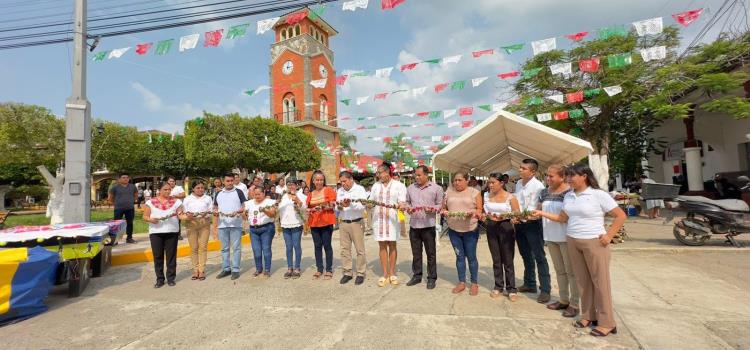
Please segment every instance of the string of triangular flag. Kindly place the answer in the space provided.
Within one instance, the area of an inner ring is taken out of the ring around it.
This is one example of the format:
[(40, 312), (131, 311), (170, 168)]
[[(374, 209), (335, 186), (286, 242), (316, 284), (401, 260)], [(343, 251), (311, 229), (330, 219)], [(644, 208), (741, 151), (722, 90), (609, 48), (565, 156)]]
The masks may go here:
[[(575, 42), (579, 42), (590, 36), (591, 32), (596, 32), (598, 39), (607, 39), (620, 36), (627, 36), (630, 25), (635, 31), (638, 36), (656, 35), (662, 33), (664, 28), (663, 17), (657, 17), (648, 19), (636, 21), (626, 25), (619, 25), (603, 28), (593, 31), (584, 31), (530, 42), (533, 55), (557, 49), (557, 38), (566, 38)], [(459, 54), (399, 65), (372, 70), (359, 70), (349, 74), (343, 74), (336, 77), (337, 85), (344, 85), (351, 78), (370, 76), (381, 78), (388, 77), (394, 69), (401, 72), (408, 72), (423, 64), (446, 66), (454, 63), (458, 63), (466, 56), (477, 58), (503, 53), (510, 55), (520, 51), (526, 47), (526, 43), (518, 43), (509, 45), (479, 50), (464, 54)], [(671, 15), (676, 22), (686, 27), (698, 19), (704, 9), (697, 9)]]
[[(153, 42), (137, 44), (134, 51), (136, 55), (143, 56), (151, 52), (157, 55), (165, 55), (171, 52), (174, 45), (178, 43), (179, 53), (194, 49), (198, 46), (201, 37), (203, 37), (203, 48), (219, 46), (223, 39), (236, 39), (246, 35), (251, 23), (243, 23), (229, 27), (227, 30), (219, 29), (206, 32), (202, 36), (196, 33), (180, 37), (179, 40), (169, 39)], [(285, 24), (296, 24), (307, 18), (314, 20), (318, 19), (326, 12), (327, 7), (324, 3), (313, 7), (304, 9), (282, 16), (268, 18), (257, 21), (257, 28), (256, 33), (260, 35), (267, 32), (279, 23), (283, 18)], [(133, 47), (124, 47), (115, 49), (99, 51), (93, 54), (92, 60), (96, 62), (120, 58)], [(355, 0), (343, 2), (342, 11), (354, 11), (358, 9), (368, 9), (369, 0)], [(404, 3), (407, 0), (381, 0), (381, 10), (390, 10)]]
[[(343, 98), (338, 101), (348, 106), (353, 102), (358, 106), (366, 103), (386, 100), (390, 96), (399, 96), (416, 98), (431, 90), (436, 94), (445, 91), (463, 90), (469, 83), (474, 88), (478, 87), (488, 80), (488, 75), (469, 79), (435, 84), (432, 88), (425, 86), (378, 93), (370, 96), (350, 97)], [(548, 66), (552, 75), (559, 74), (569, 76), (575, 72), (592, 73), (599, 71), (602, 66), (601, 61), (606, 58), (608, 69), (618, 69), (633, 63), (632, 53), (619, 53), (600, 57), (595, 57), (578, 61), (576, 65), (577, 71), (573, 69), (573, 62), (560, 63)], [(667, 58), (667, 46), (656, 46), (648, 48), (640, 49), (638, 53), (643, 61), (647, 62)], [(542, 71), (541, 67), (518, 71), (510, 71), (497, 74), (497, 78), (503, 80), (516, 78), (525, 79), (534, 77)]]

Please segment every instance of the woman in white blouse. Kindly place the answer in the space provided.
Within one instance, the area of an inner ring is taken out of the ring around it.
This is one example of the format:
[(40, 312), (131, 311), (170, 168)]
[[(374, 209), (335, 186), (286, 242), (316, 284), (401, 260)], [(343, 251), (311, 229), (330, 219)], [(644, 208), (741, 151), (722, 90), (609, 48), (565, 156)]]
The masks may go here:
[(186, 224), (186, 228), (188, 240), (191, 250), (191, 261), (194, 272), (191, 280), (205, 280), (205, 266), (207, 258), (207, 246), (209, 238), (211, 220), (213, 203), (211, 197), (207, 195), (205, 185), (201, 180), (192, 182), (192, 193), (186, 197), (183, 203), (183, 213), (180, 217)]
[(262, 274), (264, 278), (270, 277), (270, 273), (272, 257), (271, 245), (275, 232), (274, 219), (276, 212), (275, 201), (266, 197), (262, 187), (254, 187), (250, 193), (252, 199), (245, 202), (245, 215), (249, 223), (249, 229), (251, 237), (251, 244), (255, 262), (256, 270), (253, 274), (253, 277), (257, 277)]
[[(596, 326), (589, 334), (599, 337), (617, 333), (612, 299), (609, 267), (610, 259), (609, 243), (623, 225), (626, 218), (625, 214), (608, 193), (600, 189), (591, 169), (586, 164), (576, 164), (565, 169), (566, 178), (573, 190), (565, 195), (561, 212), (557, 215), (537, 210), (535, 214), (556, 222), (567, 222), (567, 238), (568, 252), (581, 296), (581, 319), (573, 324), (577, 328), (586, 328)], [(608, 214), (615, 217), (614, 222), (607, 230), (604, 225), (604, 216)]]
[(149, 222), (149, 233), (153, 257), (156, 276), (156, 283), (153, 288), (160, 288), (165, 284), (164, 264), (165, 254), (167, 268), (166, 279), (168, 286), (175, 286), (176, 268), (176, 254), (179, 231), (179, 224), (177, 216), (182, 213), (182, 204), (181, 200), (175, 198), (170, 195), (172, 188), (168, 183), (164, 182), (158, 185), (158, 195), (147, 202), (143, 212), (144, 221)]
[(392, 285), (398, 285), (399, 281), (396, 275), (397, 242), (401, 234), (401, 227), (398, 217), (398, 211), (395, 207), (403, 206), (406, 202), (406, 188), (404, 184), (392, 178), (393, 174), (393, 170), (390, 163), (384, 162), (377, 169), (377, 177), (378, 181), (373, 186), (370, 194), (369, 199), (378, 202), (394, 206), (394, 208), (389, 208), (382, 206), (376, 206), (373, 210), (373, 236), (379, 245), (379, 255), (383, 275), (378, 281), (378, 286), (382, 287), (389, 283)]
[(494, 285), (490, 297), (498, 298), (502, 295), (507, 296), (512, 303), (518, 300), (514, 268), (515, 238), (515, 230), (513, 224), (518, 222), (507, 215), (513, 212), (520, 212), (520, 207), (518, 201), (513, 195), (504, 189), (505, 183), (502, 179), (503, 175), (499, 173), (493, 173), (488, 176), (489, 191), (484, 194), (483, 204), (486, 221), (488, 244), (493, 263)]
[(291, 278), (296, 279), (301, 276), (300, 264), (301, 260), (301, 238), (305, 221), (303, 213), (305, 213), (307, 208), (306, 203), (306, 196), (298, 192), (296, 180), (290, 178), (286, 185), (287, 190), (283, 195), (279, 203), (278, 212), (285, 242), (288, 270), (284, 275), (285, 280)]

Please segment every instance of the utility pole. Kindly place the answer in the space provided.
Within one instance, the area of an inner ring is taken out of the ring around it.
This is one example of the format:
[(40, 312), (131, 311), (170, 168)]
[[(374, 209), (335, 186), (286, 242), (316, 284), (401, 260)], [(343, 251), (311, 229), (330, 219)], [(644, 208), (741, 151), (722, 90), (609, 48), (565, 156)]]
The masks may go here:
[(86, 97), (87, 31), (87, 0), (75, 0), (74, 47), (72, 94), (66, 101), (65, 165), (64, 206), (63, 213), (64, 223), (90, 222), (90, 201), (91, 131), (91, 107)]

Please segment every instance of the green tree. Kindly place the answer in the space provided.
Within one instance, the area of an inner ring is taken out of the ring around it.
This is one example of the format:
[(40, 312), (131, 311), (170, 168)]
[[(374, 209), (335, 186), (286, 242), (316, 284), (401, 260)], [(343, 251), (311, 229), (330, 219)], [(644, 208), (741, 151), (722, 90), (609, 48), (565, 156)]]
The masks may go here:
[[(515, 89), (522, 103), (514, 107), (515, 111), (528, 115), (563, 110), (580, 109), (586, 107), (597, 107), (601, 112), (593, 116), (586, 113), (579, 118), (548, 122), (544, 124), (563, 131), (572, 133), (590, 142), (595, 150), (589, 158), (589, 162), (599, 181), (604, 183), (608, 181), (608, 159), (610, 150), (613, 122), (617, 115), (627, 119), (625, 123), (640, 123), (641, 118), (651, 118), (650, 114), (628, 113), (632, 104), (646, 98), (654, 86), (662, 83), (655, 75), (657, 69), (673, 62), (675, 55), (669, 49), (676, 47), (678, 43), (678, 30), (673, 27), (667, 27), (660, 35), (639, 37), (633, 32), (620, 36), (616, 35), (577, 43), (571, 50), (554, 50), (534, 56), (522, 66), (526, 76), (515, 84)], [(551, 73), (549, 66), (569, 62), (576, 62), (599, 57), (600, 67), (594, 72), (583, 73), (574, 68), (573, 73), (567, 76)], [(560, 105), (542, 98), (549, 95), (573, 93), (583, 91), (586, 97), (584, 101), (574, 104)], [(644, 62), (637, 53), (642, 49), (656, 46), (666, 46), (669, 52), (666, 59)], [(617, 85), (622, 87), (622, 93), (609, 97), (601, 88)], [(540, 69), (536, 75), (536, 69)]]
[(41, 177), (36, 169), (37, 165), (44, 165), (51, 169), (56, 169), (64, 159), (64, 121), (57, 117), (48, 109), (39, 106), (14, 103), (1, 103), (0, 108), (0, 155), (0, 184), (7, 184), (40, 183)]
[[(750, 32), (734, 38), (722, 35), (714, 42), (691, 49), (688, 56), (681, 60), (657, 70), (655, 76), (662, 84), (654, 85), (646, 99), (634, 102), (634, 109), (640, 114), (651, 114), (661, 119), (672, 118), (679, 119), (688, 118), (694, 110), (699, 108), (707, 111), (724, 113), (736, 118), (750, 118), (750, 102), (745, 98), (730, 94), (741, 89), (749, 74), (735, 69), (741, 66), (750, 55)], [(683, 102), (677, 102), (687, 94), (696, 91), (699, 98)]]
[(133, 174), (138, 173), (148, 173), (147, 167), (151, 166), (147, 159), (151, 149), (147, 147), (147, 135), (138, 131), (135, 127), (127, 127), (114, 122), (100, 120), (93, 122), (92, 157), (92, 172), (103, 168), (115, 173), (123, 171), (129, 172)]
[(185, 135), (185, 152), (188, 163), (203, 169), (211, 169), (215, 171), (224, 171), (234, 168), (257, 169), (270, 172), (308, 171), (317, 168), (320, 163), (320, 155), (313, 137), (300, 129), (281, 125), (272, 120), (259, 117), (245, 119), (236, 113), (223, 116), (216, 115), (204, 112), (204, 117), (186, 122)]
[(406, 149), (405, 145), (409, 144), (413, 146), (413, 141), (409, 140), (404, 140), (405, 134), (401, 133), (393, 139), (385, 143), (385, 149), (382, 153), (383, 160), (389, 162), (393, 164), (400, 162), (407, 164), (414, 164), (415, 162), (414, 156)]

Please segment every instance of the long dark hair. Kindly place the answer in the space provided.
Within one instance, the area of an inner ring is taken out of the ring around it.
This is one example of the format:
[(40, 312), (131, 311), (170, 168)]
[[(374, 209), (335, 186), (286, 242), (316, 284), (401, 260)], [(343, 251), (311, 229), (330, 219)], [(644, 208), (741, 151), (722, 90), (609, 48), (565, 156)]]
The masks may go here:
[(322, 170), (315, 170), (312, 175), (310, 179), (311, 179), (311, 183), (310, 190), (316, 190), (314, 179), (316, 175), (318, 175), (322, 176), (323, 180), (323, 188), (325, 188), (327, 183), (325, 175)]
[(565, 168), (565, 175), (568, 176), (577, 175), (582, 176), (586, 175), (586, 182), (588, 186), (594, 189), (600, 189), (598, 182), (595, 177), (591, 169), (588, 165), (581, 163), (571, 165)]

